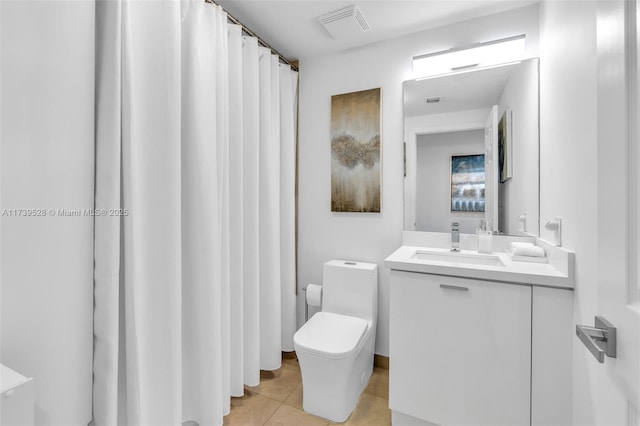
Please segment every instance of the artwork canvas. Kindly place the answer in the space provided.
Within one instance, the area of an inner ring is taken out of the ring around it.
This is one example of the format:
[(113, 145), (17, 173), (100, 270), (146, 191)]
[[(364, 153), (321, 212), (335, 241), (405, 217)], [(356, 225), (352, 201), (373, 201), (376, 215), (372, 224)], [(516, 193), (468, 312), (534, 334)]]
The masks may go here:
[(512, 136), (511, 131), (512, 127), (511, 122), (511, 110), (507, 109), (503, 114), (498, 124), (498, 146), (499, 150), (498, 154), (500, 182), (503, 183), (512, 178)]
[(336, 212), (380, 212), (381, 186), (381, 168), (380, 164), (381, 144), (380, 136), (381, 132), (381, 89), (377, 88), (368, 90), (332, 96), (331, 101), (331, 211)]
[(485, 212), (485, 175), (484, 154), (479, 155), (459, 155), (451, 157), (451, 212)]

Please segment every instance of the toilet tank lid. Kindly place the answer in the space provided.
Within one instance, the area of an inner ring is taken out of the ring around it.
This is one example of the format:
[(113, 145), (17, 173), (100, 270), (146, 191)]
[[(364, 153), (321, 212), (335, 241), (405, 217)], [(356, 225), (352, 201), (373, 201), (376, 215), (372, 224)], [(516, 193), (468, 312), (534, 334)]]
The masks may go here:
[(352, 354), (368, 328), (368, 323), (363, 319), (350, 316), (326, 312), (318, 312), (294, 334), (294, 342), (297, 351), (299, 350), (328, 358), (343, 358)]
[(334, 260), (326, 261), (325, 266), (330, 266), (347, 267), (357, 269), (376, 271), (377, 269), (377, 264), (347, 260)]

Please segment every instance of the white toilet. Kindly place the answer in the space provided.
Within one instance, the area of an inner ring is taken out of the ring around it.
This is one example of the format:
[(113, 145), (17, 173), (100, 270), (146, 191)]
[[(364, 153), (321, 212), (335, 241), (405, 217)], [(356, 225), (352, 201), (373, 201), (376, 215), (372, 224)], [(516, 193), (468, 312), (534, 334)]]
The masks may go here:
[(294, 345), (302, 373), (303, 395), (303, 407), (305, 411), (335, 422), (345, 422), (355, 407), (362, 391), (366, 386), (371, 375), (373, 367), (377, 314), (377, 265), (373, 264), (340, 260), (332, 260), (324, 264), (323, 274), (322, 311), (317, 313), (294, 334)]

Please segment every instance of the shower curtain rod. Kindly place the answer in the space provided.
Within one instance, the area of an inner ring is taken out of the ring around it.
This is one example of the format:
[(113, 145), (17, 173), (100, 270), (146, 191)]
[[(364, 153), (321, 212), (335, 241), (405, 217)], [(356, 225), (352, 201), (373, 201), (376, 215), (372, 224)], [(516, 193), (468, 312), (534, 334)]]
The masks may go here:
[(272, 47), (260, 37), (257, 35), (250, 29), (233, 16), (221, 6), (217, 4), (214, 0), (205, 0), (206, 3), (214, 4), (222, 8), (227, 14), (228, 21), (234, 24), (239, 25), (244, 33), (248, 35), (257, 39), (259, 44), (271, 50), (275, 54), (279, 56), (280, 61), (286, 64), (291, 66), (294, 71), (299, 71), (298, 67), (282, 55), (282, 54)]

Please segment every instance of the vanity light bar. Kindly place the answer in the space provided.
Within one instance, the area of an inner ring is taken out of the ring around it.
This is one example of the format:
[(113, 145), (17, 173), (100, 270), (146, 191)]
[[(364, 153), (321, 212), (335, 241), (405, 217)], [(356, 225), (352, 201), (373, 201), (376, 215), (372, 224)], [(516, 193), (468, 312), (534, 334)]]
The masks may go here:
[(419, 81), (437, 78), (444, 76), (444, 75), (461, 74), (473, 72), (479, 69), (485, 70), (502, 67), (509, 66), (521, 63), (523, 61), (517, 60), (519, 61), (514, 61), (510, 62), (502, 63), (495, 65), (479, 67), (469, 68), (461, 70), (448, 72), (440, 74), (435, 75), (431, 75), (418, 78), (415, 78), (415, 81)]
[(516, 62), (524, 58), (526, 36), (524, 34), (481, 43), (476, 43), (469, 46), (450, 49), (413, 57), (413, 68), (414, 78), (420, 78), (431, 77), (452, 72), (461, 72), (479, 68), (490, 67), (499, 64)]

